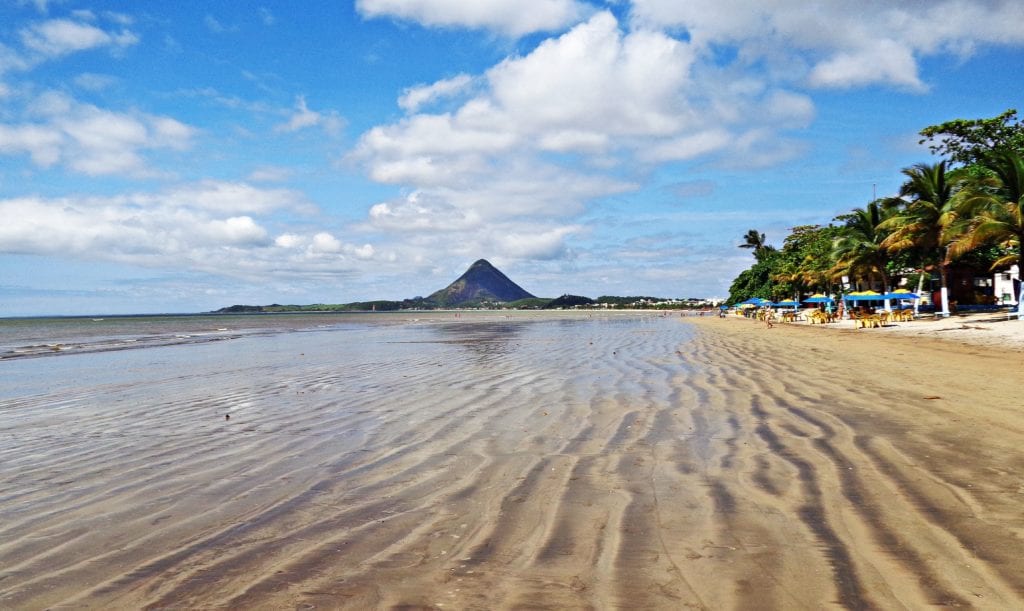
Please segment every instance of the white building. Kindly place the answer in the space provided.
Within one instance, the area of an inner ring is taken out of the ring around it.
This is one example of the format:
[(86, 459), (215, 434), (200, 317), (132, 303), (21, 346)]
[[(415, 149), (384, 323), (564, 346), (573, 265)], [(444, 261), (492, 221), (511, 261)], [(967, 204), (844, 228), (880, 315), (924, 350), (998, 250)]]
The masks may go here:
[(1018, 265), (1012, 265), (1008, 271), (997, 272), (994, 276), (993, 283), (994, 295), (998, 303), (1005, 305), (1017, 303), (1017, 293), (1019, 289), (1015, 288), (1015, 282), (1018, 286), (1021, 278), (1020, 271)]

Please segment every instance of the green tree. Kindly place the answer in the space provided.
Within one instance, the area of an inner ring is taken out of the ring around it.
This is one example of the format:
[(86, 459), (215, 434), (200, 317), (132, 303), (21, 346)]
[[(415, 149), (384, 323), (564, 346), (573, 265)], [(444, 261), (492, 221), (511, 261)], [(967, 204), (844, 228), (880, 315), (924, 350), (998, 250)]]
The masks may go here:
[(740, 248), (744, 248), (751, 249), (756, 259), (760, 260), (769, 253), (776, 250), (771, 246), (766, 243), (766, 237), (764, 233), (760, 233), (755, 229), (750, 229), (744, 237), (744, 243), (739, 245)]
[(953, 255), (961, 255), (988, 244), (1000, 245), (1008, 248), (1009, 253), (994, 262), (993, 267), (1005, 266), (1016, 263), (1024, 273), (1024, 202), (1024, 157), (1019, 152), (999, 151), (987, 157), (984, 165), (995, 177), (974, 181), (961, 191), (959, 205), (961, 213), (967, 220), (967, 230), (949, 246)]
[[(880, 245), (893, 252), (912, 250), (916, 254), (923, 268), (930, 265), (938, 266), (942, 288), (947, 288), (948, 265), (952, 262), (948, 246), (963, 229), (963, 224), (955, 206), (954, 198), (961, 182), (955, 172), (946, 172), (946, 161), (935, 164), (917, 164), (902, 171), (908, 179), (900, 188), (900, 199), (887, 203), (897, 207), (896, 213), (879, 224), (880, 229), (891, 232)], [(943, 311), (948, 311), (948, 304), (943, 303)]]
[(772, 299), (776, 285), (771, 277), (778, 272), (777, 266), (779, 255), (778, 251), (772, 250), (766, 252), (752, 267), (740, 273), (730, 286), (729, 303), (737, 303), (755, 297)]
[(883, 226), (883, 222), (895, 215), (896, 207), (892, 204), (886, 205), (883, 201), (875, 200), (863, 208), (856, 208), (851, 213), (837, 217), (836, 220), (843, 221), (842, 235), (834, 240), (832, 246), (832, 253), (835, 264), (832, 270), (833, 276), (847, 275), (852, 278), (871, 280), (877, 278), (881, 280), (885, 292), (889, 292), (890, 282), (888, 266), (892, 258), (884, 243), (891, 233), (890, 229)]
[(841, 228), (835, 226), (805, 225), (792, 228), (784, 241), (777, 273), (773, 277), (777, 284), (776, 293), (788, 297), (799, 298), (801, 293), (811, 291), (829, 291), (834, 279), (831, 270), (833, 266), (832, 247), (833, 240), (839, 236)]
[(1017, 119), (1017, 110), (1010, 109), (996, 117), (988, 119), (958, 119), (927, 127), (919, 132), (922, 137), (918, 144), (929, 143), (929, 148), (932, 153), (944, 157), (950, 162), (966, 165), (970, 165), (982, 162), (987, 155), (996, 150), (1024, 152), (1024, 124)]

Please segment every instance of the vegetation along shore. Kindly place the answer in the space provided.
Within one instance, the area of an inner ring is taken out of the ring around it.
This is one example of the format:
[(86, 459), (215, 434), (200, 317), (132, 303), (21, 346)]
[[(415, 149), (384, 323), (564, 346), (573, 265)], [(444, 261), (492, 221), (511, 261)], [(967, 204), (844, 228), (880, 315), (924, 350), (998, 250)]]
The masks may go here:
[[(896, 196), (872, 199), (864, 206), (838, 216), (830, 224), (793, 227), (780, 249), (767, 244), (764, 234), (751, 228), (740, 247), (752, 249), (756, 263), (737, 277), (730, 287), (729, 304), (755, 297), (776, 300), (801, 297), (813, 293), (837, 294), (844, 291), (873, 288), (885, 292), (900, 285), (923, 293), (926, 300), (947, 291), (952, 307), (1010, 303), (1019, 299), (1020, 274), (1024, 267), (1024, 213), (1021, 201), (1024, 191), (1024, 128), (1013, 108), (994, 118), (951, 121), (922, 129), (921, 138), (941, 160), (935, 163), (920, 163), (902, 170), (906, 179)], [(1005, 271), (1013, 280), (1013, 290), (1005, 289), (995, 294), (992, 272)]]

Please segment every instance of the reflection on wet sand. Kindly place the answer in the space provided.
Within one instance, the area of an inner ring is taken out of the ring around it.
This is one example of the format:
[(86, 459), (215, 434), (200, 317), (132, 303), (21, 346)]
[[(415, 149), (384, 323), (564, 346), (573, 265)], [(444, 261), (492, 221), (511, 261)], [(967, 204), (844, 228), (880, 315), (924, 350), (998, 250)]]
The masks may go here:
[(813, 369), (802, 359), (777, 359), (768, 368), (751, 355), (777, 353), (777, 337), (690, 325), (675, 319), (630, 316), (572, 320), (440, 321), (245, 338), (230, 342), (123, 353), (60, 359), (66, 376), (87, 365), (118, 373), (94, 382), (75, 377), (10, 394), (0, 404), (6, 439), (0, 454), (0, 607), (355, 608), (723, 608), (918, 607), (937, 604), (1009, 608), (1024, 602), (1019, 502), (1024, 425), (1017, 413), (979, 407), (967, 417), (958, 403), (975, 390), (968, 379), (946, 387), (941, 380), (878, 376), (852, 384), (839, 377), (874, 358), (867, 352), (808, 343), (786, 347), (818, 354)]

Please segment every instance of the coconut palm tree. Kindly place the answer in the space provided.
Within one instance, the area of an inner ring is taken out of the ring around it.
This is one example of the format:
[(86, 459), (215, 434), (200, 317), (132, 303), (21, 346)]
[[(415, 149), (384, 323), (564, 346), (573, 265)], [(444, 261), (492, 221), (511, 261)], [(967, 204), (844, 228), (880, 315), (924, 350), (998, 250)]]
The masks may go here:
[(843, 235), (833, 240), (833, 256), (836, 262), (831, 271), (833, 277), (846, 276), (871, 279), (878, 278), (882, 281), (883, 292), (889, 292), (890, 284), (886, 267), (891, 258), (888, 250), (883, 244), (890, 234), (890, 230), (882, 226), (885, 221), (896, 213), (896, 208), (880, 200), (870, 202), (865, 208), (856, 208), (851, 213), (837, 218), (837, 220), (844, 220)]
[(879, 228), (891, 232), (880, 245), (892, 252), (911, 250), (918, 252), (923, 266), (935, 265), (939, 268), (943, 298), (942, 313), (948, 316), (947, 278), (951, 255), (948, 246), (964, 228), (954, 198), (961, 183), (959, 171), (947, 171), (945, 160), (935, 164), (917, 164), (901, 171), (908, 179), (901, 187), (899, 194), (900, 198), (891, 204), (900, 207), (895, 214), (880, 223)]
[(776, 250), (766, 243), (766, 237), (764, 233), (760, 233), (755, 229), (750, 229), (744, 236), (744, 243), (739, 245), (740, 248), (745, 248), (752, 249), (755, 257), (759, 262), (769, 252)]
[[(1011, 248), (1011, 253), (995, 262), (993, 268), (1017, 263), (1019, 272), (1024, 274), (1024, 186), (1024, 158), (1019, 152), (1006, 150), (995, 152), (987, 157), (983, 163), (993, 176), (974, 181), (962, 190), (958, 197), (961, 216), (966, 219), (967, 229), (960, 237), (951, 243), (949, 249), (952, 255), (958, 256), (986, 244), (1000, 244)], [(1024, 299), (1018, 296), (1018, 303), (1024, 303)]]

